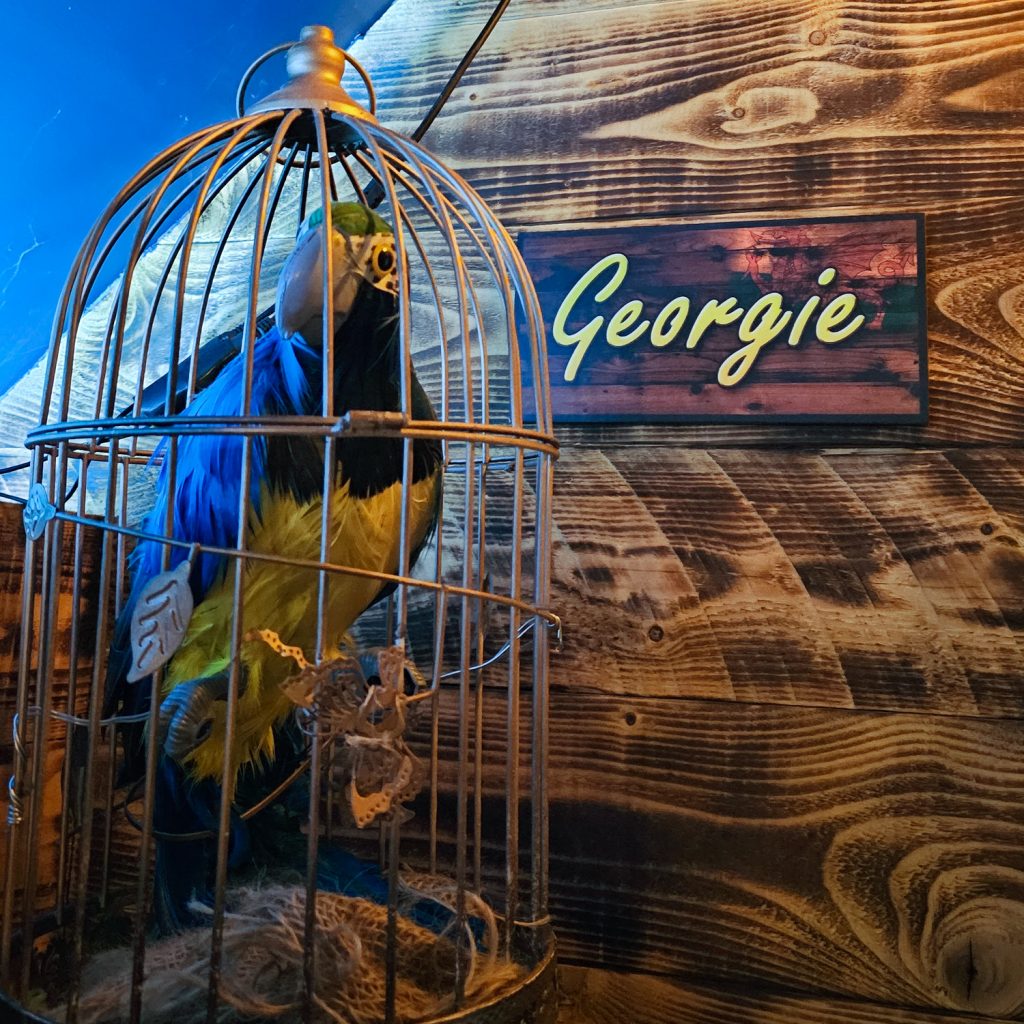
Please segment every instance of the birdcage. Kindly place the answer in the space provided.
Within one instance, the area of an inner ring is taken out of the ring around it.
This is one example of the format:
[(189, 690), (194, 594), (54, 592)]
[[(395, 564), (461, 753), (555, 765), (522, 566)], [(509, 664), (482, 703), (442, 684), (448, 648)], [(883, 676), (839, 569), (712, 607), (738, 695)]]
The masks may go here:
[[(509, 236), (473, 189), (416, 143), (379, 125), (370, 78), (321, 26), (259, 58), (240, 83), (237, 118), (187, 136), (149, 162), (118, 192), (81, 247), (59, 303), (44, 380), (41, 424), (29, 434), (33, 482), (27, 504), (22, 640), (0, 950), (3, 1004), (26, 1020), (145, 1020), (548, 1021), (552, 1016), (553, 948), (547, 909), (546, 703), (550, 635), (558, 620), (548, 608), (552, 440), (541, 318), (525, 268)], [(286, 49), (289, 80), (280, 91), (244, 110), (248, 82), (260, 62)], [(361, 76), (368, 104), (355, 103), (340, 81), (348, 67)]]

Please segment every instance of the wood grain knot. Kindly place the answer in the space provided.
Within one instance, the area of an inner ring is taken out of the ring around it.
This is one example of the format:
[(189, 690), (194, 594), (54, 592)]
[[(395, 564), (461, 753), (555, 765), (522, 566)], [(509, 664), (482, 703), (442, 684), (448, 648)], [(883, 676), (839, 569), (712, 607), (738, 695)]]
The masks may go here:
[(742, 112), (739, 119), (723, 123), (722, 130), (734, 134), (745, 134), (772, 130), (795, 124), (805, 124), (814, 121), (818, 114), (819, 100), (809, 88), (784, 86), (760, 86), (745, 90), (739, 95), (737, 105), (733, 109), (733, 118), (737, 117), (736, 111)]
[(1024, 1010), (1024, 827), (1006, 822), (938, 816), (930, 818), (900, 817), (859, 823), (836, 835), (825, 861), (825, 880), (835, 902), (863, 943), (884, 963), (920, 987), (923, 998), (936, 1005), (988, 1015), (1014, 1017)]

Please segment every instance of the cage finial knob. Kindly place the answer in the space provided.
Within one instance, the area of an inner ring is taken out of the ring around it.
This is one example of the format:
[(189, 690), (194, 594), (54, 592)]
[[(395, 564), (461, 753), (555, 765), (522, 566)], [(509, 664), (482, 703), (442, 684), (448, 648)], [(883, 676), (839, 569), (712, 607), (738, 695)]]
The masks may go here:
[[(336, 45), (332, 30), (323, 24), (303, 27), (298, 42), (291, 45), (287, 52), (286, 65), (290, 79), (284, 86), (253, 106), (248, 113), (255, 113), (285, 108), (325, 109), (375, 122), (375, 95), (367, 74), (357, 61)], [(369, 110), (353, 99), (341, 83), (346, 64), (351, 64), (364, 80), (369, 96)], [(284, 47), (278, 47), (261, 57), (247, 72), (247, 79), (258, 65), (271, 54), (279, 51)]]
[(339, 86), (345, 66), (345, 56), (343, 51), (336, 46), (333, 33), (330, 28), (321, 25), (305, 26), (301, 31), (299, 42), (292, 46), (287, 55), (286, 64), (289, 75), (294, 79), (303, 76), (313, 76), (329, 84)]

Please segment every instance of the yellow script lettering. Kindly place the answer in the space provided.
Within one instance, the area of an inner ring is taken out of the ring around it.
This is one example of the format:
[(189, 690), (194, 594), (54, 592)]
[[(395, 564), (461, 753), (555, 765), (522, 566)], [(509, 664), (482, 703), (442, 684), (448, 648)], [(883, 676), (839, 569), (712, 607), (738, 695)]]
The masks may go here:
[(607, 331), (607, 343), (614, 347), (625, 347), (638, 339), (647, 329), (650, 325), (650, 321), (645, 320), (632, 332), (624, 334), (622, 330), (630, 328), (643, 312), (643, 303), (638, 300), (630, 300), (613, 315), (608, 324)]
[[(795, 347), (801, 342), (803, 333), (813, 314), (821, 302), (821, 297), (816, 295), (809, 298), (799, 312), (795, 321), (788, 340), (788, 344)], [(837, 274), (836, 268), (827, 267), (821, 272), (817, 278), (819, 286), (828, 286), (833, 282)]]
[(564, 372), (565, 381), (570, 382), (574, 380), (580, 364), (588, 349), (604, 322), (604, 317), (597, 316), (579, 330), (571, 333), (566, 331), (566, 323), (576, 302), (580, 299), (588, 287), (607, 269), (615, 267), (614, 273), (608, 282), (601, 287), (594, 297), (596, 301), (603, 301), (610, 297), (622, 283), (627, 273), (629, 265), (627, 257), (620, 253), (612, 253), (595, 263), (577, 282), (565, 297), (556, 314), (552, 326), (553, 340), (559, 345), (575, 347)]
[(713, 299), (708, 301), (701, 309), (692, 327), (686, 342), (686, 348), (691, 349), (695, 348), (709, 328), (716, 324), (727, 325), (739, 319), (743, 314), (742, 308), (737, 309), (737, 300), (733, 297), (729, 297), (721, 301)]
[(772, 342), (783, 331), (793, 315), (791, 311), (783, 311), (783, 296), (776, 291), (764, 295), (754, 302), (747, 311), (738, 329), (738, 337), (745, 344), (729, 355), (721, 364), (718, 373), (718, 383), (724, 387), (731, 387), (742, 381), (753, 366), (763, 348)]
[(816, 328), (816, 336), (819, 341), (830, 345), (845, 340), (864, 324), (866, 317), (860, 313), (843, 326), (843, 322), (856, 308), (856, 296), (851, 293), (843, 293), (827, 304), (819, 316)]
[(680, 332), (685, 324), (690, 308), (690, 300), (685, 296), (679, 296), (670, 300), (659, 313), (654, 322), (651, 333), (651, 344), (655, 347), (663, 347), (669, 344)]

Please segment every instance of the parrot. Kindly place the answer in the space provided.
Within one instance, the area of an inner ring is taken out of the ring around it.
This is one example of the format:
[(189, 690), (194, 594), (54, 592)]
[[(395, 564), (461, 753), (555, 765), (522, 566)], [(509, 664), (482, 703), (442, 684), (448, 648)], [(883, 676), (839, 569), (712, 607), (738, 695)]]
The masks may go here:
[[(239, 694), (233, 746), (225, 751), (226, 700), (233, 630), (234, 561), (201, 548), (236, 546), (245, 438), (217, 433), (183, 433), (176, 438), (176, 473), (164, 457), (144, 532), (163, 535), (170, 508), (175, 540), (200, 546), (197, 553), (143, 539), (130, 555), (131, 587), (113, 630), (106, 675), (103, 717), (136, 715), (149, 709), (152, 676), (129, 682), (133, 661), (130, 626), (146, 584), (190, 559), (187, 579), (193, 606), (182, 640), (164, 668), (161, 698), (179, 707), (197, 687), (208, 711), (191, 745), (159, 748), (153, 820), (157, 833), (154, 909), (160, 931), (173, 932), (195, 922), (188, 903), (204, 896), (211, 845), (168, 837), (216, 828), (224, 757), (230, 758), (233, 800), (242, 784), (250, 789), (262, 782), (267, 793), (301, 759), (304, 743), (290, 719), (293, 706), (280, 686), (295, 665), (258, 638), (258, 631), (273, 630), (283, 643), (311, 653), (317, 642), (318, 572), (279, 562), (248, 560), (244, 572)], [(391, 227), (376, 211), (355, 202), (334, 202), (305, 219), (278, 281), (273, 325), (256, 339), (252, 353), (251, 416), (316, 416), (322, 414), (324, 345), (333, 349), (332, 407), (337, 417), (355, 409), (401, 411), (397, 270), (399, 260)], [(440, 442), (426, 437), (413, 440), (411, 494), (403, 496), (403, 443), (399, 438), (337, 437), (331, 499), (329, 562), (387, 573), (398, 572), (402, 502), (408, 500), (412, 563), (435, 530), (440, 503), (443, 460)], [(251, 439), (249, 504), (244, 543), (246, 551), (314, 562), (320, 561), (325, 449), (321, 437), (278, 433)], [(326, 617), (329, 643), (338, 643), (358, 616), (393, 588), (374, 578), (331, 574)], [(182, 418), (241, 415), (245, 370), (243, 352), (205, 375), (205, 386), (180, 413)], [(144, 727), (121, 726), (123, 756), (120, 785), (144, 774)], [(333, 338), (324, 338), (324, 217), (332, 246)], [(428, 395), (413, 374), (411, 418), (436, 420)], [(244, 860), (248, 850), (247, 830), (232, 811), (231, 864)]]

